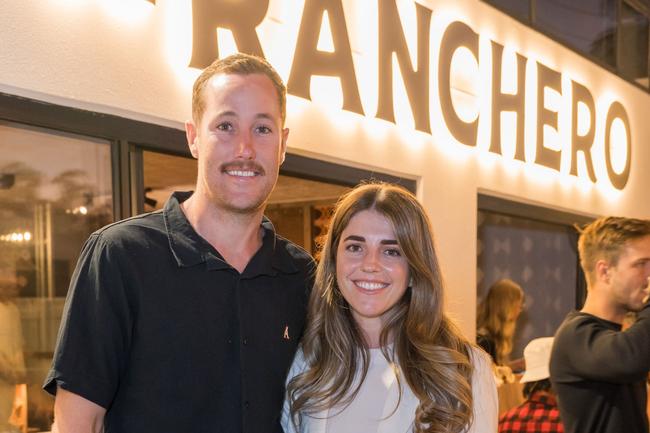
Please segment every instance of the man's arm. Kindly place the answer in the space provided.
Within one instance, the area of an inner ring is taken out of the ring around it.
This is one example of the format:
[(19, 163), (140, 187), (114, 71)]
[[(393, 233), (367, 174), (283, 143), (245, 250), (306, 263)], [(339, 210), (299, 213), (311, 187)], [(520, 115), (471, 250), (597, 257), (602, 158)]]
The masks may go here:
[(566, 341), (565, 344), (570, 344), (570, 350), (565, 346), (564, 351), (567, 355), (567, 359), (575, 373), (586, 379), (619, 383), (626, 383), (639, 380), (639, 377), (647, 375), (650, 365), (650, 306), (646, 305), (644, 309), (638, 314), (637, 322), (625, 331), (615, 331), (603, 329), (588, 323), (578, 325), (571, 339)]
[(106, 410), (102, 407), (76, 394), (57, 387), (56, 397), (54, 406), (55, 424), (53, 427), (53, 432), (58, 433), (101, 433), (104, 431), (103, 426), (104, 417)]

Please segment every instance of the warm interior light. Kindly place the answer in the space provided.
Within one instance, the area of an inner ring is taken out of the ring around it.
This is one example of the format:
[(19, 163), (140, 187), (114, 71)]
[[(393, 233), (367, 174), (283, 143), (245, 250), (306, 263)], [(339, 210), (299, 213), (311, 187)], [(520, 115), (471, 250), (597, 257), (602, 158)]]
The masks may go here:
[(28, 242), (32, 239), (32, 234), (28, 231), (16, 231), (18, 232), (13, 232), (1, 235), (0, 236), (0, 241), (7, 242), (17, 243)]

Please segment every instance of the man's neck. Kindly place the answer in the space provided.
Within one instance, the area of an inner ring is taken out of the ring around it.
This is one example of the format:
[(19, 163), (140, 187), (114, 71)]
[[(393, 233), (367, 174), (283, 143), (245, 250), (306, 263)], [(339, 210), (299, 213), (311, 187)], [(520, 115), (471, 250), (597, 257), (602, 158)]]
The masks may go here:
[(233, 268), (242, 273), (250, 260), (261, 246), (263, 233), (260, 227), (263, 215), (263, 208), (258, 211), (249, 213), (236, 213), (218, 207), (194, 195), (181, 204), (181, 208), (194, 230), (214, 247)]
[(596, 293), (596, 288), (590, 288), (587, 292), (587, 297), (584, 305), (581, 311), (611, 322), (622, 324), (626, 312), (619, 308), (611, 304), (611, 303), (603, 293)]

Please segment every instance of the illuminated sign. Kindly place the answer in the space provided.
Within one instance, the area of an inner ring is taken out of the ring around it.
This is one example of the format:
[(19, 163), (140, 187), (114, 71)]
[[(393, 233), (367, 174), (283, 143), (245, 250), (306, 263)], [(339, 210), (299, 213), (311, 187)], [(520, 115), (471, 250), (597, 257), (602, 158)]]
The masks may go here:
[[(594, 97), (585, 85), (573, 80), (569, 81), (570, 114), (568, 135), (558, 119), (559, 108), (551, 106), (553, 97), (563, 97), (563, 74), (516, 52), (513, 64), (516, 89), (506, 92), (502, 90), (505, 72), (504, 47), (495, 41), (489, 41), (489, 56), (480, 55), (485, 46), (479, 43), (479, 35), (468, 25), (460, 21), (452, 21), (443, 30), (437, 55), (437, 70), (431, 71), (431, 25), (433, 10), (414, 2), (417, 40), (415, 57), (409, 50), (396, 0), (377, 0), (377, 106), (374, 117), (395, 123), (393, 76), (394, 59), (399, 68), (416, 130), (431, 134), (431, 100), (438, 100), (445, 126), (456, 141), (468, 147), (476, 147), (478, 143), (479, 123), (482, 115), (491, 115), (489, 151), (505, 157), (503, 143), (506, 136), (513, 144), (512, 158), (537, 164), (559, 172), (563, 158), (570, 160), (568, 173), (577, 177), (580, 172), (594, 184), (605, 177), (616, 189), (623, 190), (629, 178), (631, 161), (631, 133), (627, 112), (621, 103), (615, 100), (597, 108)], [(287, 84), (288, 93), (311, 101), (310, 86), (313, 76), (337, 77), (340, 82), (344, 110), (364, 115), (347, 24), (342, 0), (305, 0)], [(269, 0), (234, 1), (229, 0), (192, 0), (193, 47), (189, 66), (201, 69), (209, 65), (220, 53), (216, 29), (230, 30), (239, 51), (264, 56), (264, 51), (256, 29), (267, 17)], [(491, 84), (479, 90), (489, 93), (490, 113), (479, 112), (471, 120), (461, 113), (453, 97), (453, 58), (462, 51), (480, 66), (480, 59), (491, 59)], [(328, 22), (333, 48), (327, 51), (319, 49), (319, 40), (324, 22)], [(526, 139), (527, 115), (534, 116), (532, 124), (536, 131), (533, 139)], [(504, 128), (503, 114), (515, 115), (511, 127)], [(566, 145), (558, 145), (548, 138), (554, 134), (565, 138)], [(430, 89), (431, 73), (437, 74), (438, 88)], [(527, 69), (533, 68), (535, 83), (527, 83)], [(605, 132), (596, 136), (597, 128)]]

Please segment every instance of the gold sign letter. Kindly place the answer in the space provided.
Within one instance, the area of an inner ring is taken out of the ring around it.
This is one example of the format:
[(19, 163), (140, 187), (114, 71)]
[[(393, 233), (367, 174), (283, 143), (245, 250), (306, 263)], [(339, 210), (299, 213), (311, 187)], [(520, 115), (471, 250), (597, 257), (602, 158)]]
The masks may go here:
[(516, 115), (516, 132), (515, 151), (514, 158), (521, 161), (525, 161), (524, 136), (525, 114), (525, 69), (527, 59), (517, 52), (516, 56), (517, 80), (517, 91), (513, 94), (506, 94), (501, 91), (502, 79), (502, 60), (503, 46), (493, 41), (492, 42), (492, 86), (491, 141), (489, 151), (501, 155), (502, 153), (501, 140), (501, 112), (508, 111), (514, 111)]
[(438, 74), (439, 84), (439, 95), (441, 108), (444, 120), (449, 131), (459, 142), (469, 146), (476, 146), (477, 142), (478, 126), (478, 118), (470, 122), (466, 122), (459, 118), (454, 108), (451, 96), (451, 61), (456, 50), (460, 47), (466, 47), (471, 52), (478, 62), (478, 54), (479, 36), (467, 25), (459, 21), (451, 23), (446, 29), (443, 35), (440, 46)]
[(215, 29), (220, 28), (227, 28), (232, 32), (238, 51), (264, 57), (263, 51), (255, 29), (265, 18), (269, 4), (269, 0), (253, 0), (232, 2), (232, 0), (192, 0), (193, 29), (193, 39), (192, 56), (189, 66), (201, 69), (206, 67), (219, 57), (218, 43)]
[(547, 109), (544, 105), (545, 97), (545, 88), (547, 87), (556, 91), (561, 94), (561, 74), (553, 70), (538, 62), (537, 63), (537, 120), (536, 143), (536, 152), (535, 163), (560, 171), (561, 157), (560, 150), (550, 149), (544, 145), (544, 125), (548, 125), (557, 131), (558, 127), (558, 112)]
[[(610, 106), (607, 115), (605, 133), (605, 159), (608, 176), (613, 186), (617, 189), (622, 190), (625, 186), (629, 178), (632, 154), (630, 127), (627, 113), (622, 105), (615, 100)], [(624, 126), (626, 134), (626, 160), (625, 165), (621, 173), (616, 173), (613, 168), (611, 150), (611, 130), (612, 124), (615, 119), (620, 119)]]
[[(570, 174), (577, 176), (577, 160), (578, 152), (582, 152), (584, 157), (589, 178), (592, 182), (596, 182), (596, 177), (593, 165), (591, 150), (594, 143), (595, 127), (595, 106), (593, 97), (588, 89), (584, 86), (572, 80), (572, 109), (571, 150), (571, 165)], [(589, 114), (589, 128), (584, 135), (578, 135), (578, 103), (581, 102), (587, 107)]]
[(429, 50), (431, 10), (416, 3), (417, 19), (417, 69), (412, 67), (407, 45), (395, 0), (379, 0), (378, 7), (379, 22), (378, 63), (378, 104), (376, 117), (395, 123), (393, 100), (392, 57), (396, 55), (413, 115), (416, 129), (427, 133), (431, 132), (429, 116)]
[[(343, 109), (364, 115), (360, 99), (353, 62), (349, 39), (341, 0), (306, 0), (304, 8), (290, 75), (287, 84), (287, 89), (290, 94), (311, 100), (310, 85), (312, 75), (337, 76), (340, 80), (343, 96)], [(334, 52), (324, 52), (317, 49), (323, 15), (327, 10), (334, 48)]]

